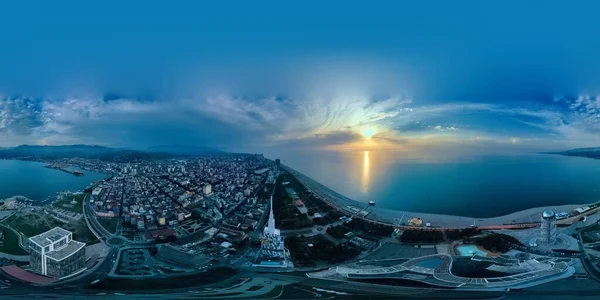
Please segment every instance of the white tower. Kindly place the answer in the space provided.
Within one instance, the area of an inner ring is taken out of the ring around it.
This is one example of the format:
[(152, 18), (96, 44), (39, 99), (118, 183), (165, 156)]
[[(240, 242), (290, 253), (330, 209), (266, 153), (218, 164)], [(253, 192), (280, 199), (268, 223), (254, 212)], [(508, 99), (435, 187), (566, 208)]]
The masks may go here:
[(268, 226), (264, 228), (263, 234), (266, 235), (266, 234), (279, 236), (280, 234), (280, 230), (275, 228), (275, 222), (273, 210), (273, 200), (271, 195), (270, 200), (270, 210), (269, 217), (267, 225)]
[(556, 236), (556, 220), (555, 213), (551, 210), (547, 210), (542, 213), (541, 220), (541, 226), (540, 230), (541, 236), (541, 242), (549, 244), (554, 243)]
[(253, 266), (274, 267), (291, 267), (293, 265), (289, 259), (289, 252), (285, 247), (283, 238), (280, 233), (280, 230), (275, 227), (275, 222), (273, 210), (273, 200), (271, 195), (270, 202), (270, 208), (268, 222), (263, 231), (261, 247), (261, 249), (257, 258), (257, 262)]

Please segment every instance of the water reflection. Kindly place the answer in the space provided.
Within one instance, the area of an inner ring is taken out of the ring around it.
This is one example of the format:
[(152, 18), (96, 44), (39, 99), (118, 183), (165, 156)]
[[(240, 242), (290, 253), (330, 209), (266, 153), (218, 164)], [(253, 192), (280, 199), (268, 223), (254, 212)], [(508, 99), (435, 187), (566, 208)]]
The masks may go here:
[(369, 151), (364, 151), (363, 168), (361, 184), (361, 192), (363, 193), (367, 193), (369, 189), (370, 177), (370, 168), (369, 155)]

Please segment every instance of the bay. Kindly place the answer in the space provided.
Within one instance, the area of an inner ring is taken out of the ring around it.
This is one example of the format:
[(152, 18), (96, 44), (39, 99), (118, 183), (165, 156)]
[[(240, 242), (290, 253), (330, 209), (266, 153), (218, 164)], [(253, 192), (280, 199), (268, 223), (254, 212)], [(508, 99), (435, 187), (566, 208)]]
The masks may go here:
[(45, 163), (27, 161), (11, 160), (0, 160), (0, 199), (3, 199), (18, 195), (27, 197), (32, 200), (39, 201), (45, 200), (47, 197), (54, 196), (56, 192), (67, 190), (74, 191), (80, 190), (86, 187), (93, 181), (103, 180), (108, 175), (101, 173), (88, 171), (84, 171), (84, 176), (77, 176), (62, 171), (43, 167)]
[(533, 154), (502, 156), (474, 156), (454, 157), (448, 160), (406, 158), (400, 153), (372, 151), (348, 152), (331, 152), (323, 151), (310, 153), (290, 152), (281, 154), (282, 162), (325, 185), (340, 194), (362, 202), (375, 201), (378, 207), (407, 211), (478, 217), (494, 217), (534, 207), (590, 203), (600, 201), (600, 160), (544, 154)]

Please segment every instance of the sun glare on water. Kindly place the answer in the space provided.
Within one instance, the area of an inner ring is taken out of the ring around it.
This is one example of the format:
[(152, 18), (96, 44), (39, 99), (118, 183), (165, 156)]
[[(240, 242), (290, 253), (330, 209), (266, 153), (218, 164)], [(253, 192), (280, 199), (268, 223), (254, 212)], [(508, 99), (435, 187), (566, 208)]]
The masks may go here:
[(364, 129), (362, 133), (363, 136), (368, 139), (372, 137), (374, 135), (374, 131), (373, 128), (369, 127), (368, 127)]

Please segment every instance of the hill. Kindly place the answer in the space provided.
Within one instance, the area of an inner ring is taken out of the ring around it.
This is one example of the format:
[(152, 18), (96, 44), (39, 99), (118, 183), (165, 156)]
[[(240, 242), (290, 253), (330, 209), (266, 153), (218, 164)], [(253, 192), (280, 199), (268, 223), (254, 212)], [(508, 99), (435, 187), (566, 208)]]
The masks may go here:
[(10, 148), (0, 149), (0, 158), (69, 158), (73, 157), (94, 158), (113, 161), (130, 161), (138, 159), (151, 159), (168, 157), (170, 154), (159, 152), (147, 152), (125, 149), (113, 148), (94, 145), (70, 145), (54, 146), (32, 145), (21, 145), (16, 147)]
[(600, 147), (592, 147), (588, 148), (580, 148), (569, 150), (557, 152), (546, 152), (546, 154), (555, 154), (569, 156), (585, 157), (597, 159), (600, 159)]
[(181, 145), (161, 145), (159, 146), (155, 146), (145, 149), (145, 151), (152, 152), (159, 152), (168, 153), (176, 155), (192, 156), (205, 155), (221, 154), (225, 154), (226, 152), (216, 149), (208, 147), (199, 146)]

